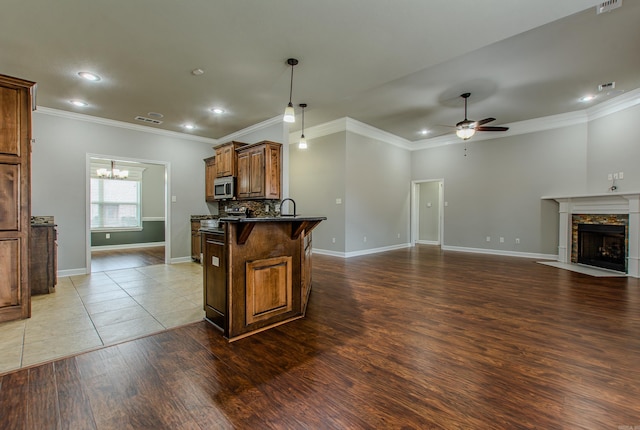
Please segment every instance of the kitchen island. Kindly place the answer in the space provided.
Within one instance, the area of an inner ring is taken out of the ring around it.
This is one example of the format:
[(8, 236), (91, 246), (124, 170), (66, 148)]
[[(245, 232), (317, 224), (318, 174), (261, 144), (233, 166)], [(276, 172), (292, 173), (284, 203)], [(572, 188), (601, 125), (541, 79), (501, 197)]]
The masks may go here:
[(204, 306), (207, 320), (222, 331), (224, 336), (231, 342), (264, 330), (304, 317), (311, 289), (311, 263), (312, 241), (311, 231), (327, 217), (280, 216), (275, 217), (240, 218), (236, 217), (220, 218), (220, 229), (201, 228), (204, 272)]

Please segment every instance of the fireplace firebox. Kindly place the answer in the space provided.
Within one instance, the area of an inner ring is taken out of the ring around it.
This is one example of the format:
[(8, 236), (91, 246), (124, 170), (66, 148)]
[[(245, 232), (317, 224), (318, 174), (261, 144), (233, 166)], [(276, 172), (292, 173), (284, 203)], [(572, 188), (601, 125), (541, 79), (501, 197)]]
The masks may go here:
[(578, 263), (609, 269), (622, 272), (626, 272), (626, 233), (624, 225), (588, 224), (578, 224)]

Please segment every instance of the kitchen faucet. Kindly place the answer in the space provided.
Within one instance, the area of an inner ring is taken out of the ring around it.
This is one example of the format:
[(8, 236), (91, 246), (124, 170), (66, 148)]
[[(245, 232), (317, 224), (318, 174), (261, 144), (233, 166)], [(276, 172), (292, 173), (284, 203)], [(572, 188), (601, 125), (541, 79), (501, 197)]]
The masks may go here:
[[(293, 217), (297, 216), (296, 213), (296, 204), (294, 200), (290, 198), (284, 198), (280, 203), (280, 216), (293, 216)], [(293, 205), (293, 213), (290, 214), (286, 214), (282, 213), (282, 205), (283, 205), (285, 201), (291, 201)]]

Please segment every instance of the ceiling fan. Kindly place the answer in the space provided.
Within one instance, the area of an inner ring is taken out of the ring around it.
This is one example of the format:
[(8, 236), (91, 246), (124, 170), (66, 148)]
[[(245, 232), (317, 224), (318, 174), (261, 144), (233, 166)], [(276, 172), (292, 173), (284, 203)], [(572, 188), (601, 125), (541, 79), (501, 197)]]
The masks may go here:
[(456, 126), (456, 132), (457, 136), (464, 140), (471, 138), (475, 133), (477, 131), (506, 131), (510, 128), (499, 126), (483, 126), (485, 124), (495, 120), (495, 118), (487, 118), (477, 121), (467, 120), (467, 100), (470, 96), (469, 92), (461, 94), (461, 97), (464, 98), (464, 103), (465, 115), (464, 120), (457, 123)]

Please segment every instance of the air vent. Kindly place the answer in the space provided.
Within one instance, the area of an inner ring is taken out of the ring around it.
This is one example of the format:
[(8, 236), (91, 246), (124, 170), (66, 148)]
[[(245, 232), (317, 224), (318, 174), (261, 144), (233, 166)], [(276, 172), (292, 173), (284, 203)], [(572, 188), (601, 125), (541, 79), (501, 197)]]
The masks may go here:
[(596, 6), (596, 8), (597, 14), (601, 14), (612, 10), (621, 7), (622, 3), (622, 0), (609, 0), (601, 3)]
[(598, 85), (598, 90), (601, 91), (607, 90), (611, 90), (615, 88), (615, 82), (608, 82), (610, 83), (606, 83)]
[(155, 124), (157, 125), (162, 124), (162, 121), (155, 119), (145, 117), (141, 116), (136, 116), (134, 119), (138, 121), (144, 122), (146, 123)]

